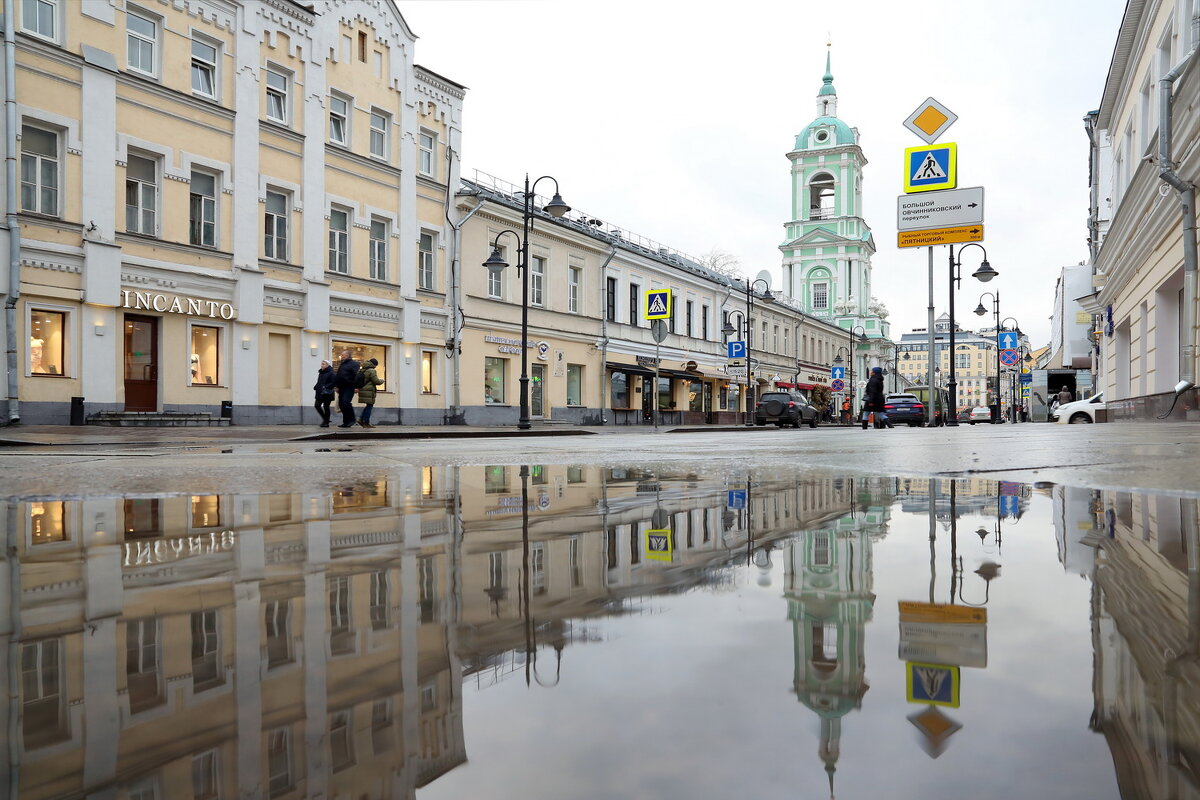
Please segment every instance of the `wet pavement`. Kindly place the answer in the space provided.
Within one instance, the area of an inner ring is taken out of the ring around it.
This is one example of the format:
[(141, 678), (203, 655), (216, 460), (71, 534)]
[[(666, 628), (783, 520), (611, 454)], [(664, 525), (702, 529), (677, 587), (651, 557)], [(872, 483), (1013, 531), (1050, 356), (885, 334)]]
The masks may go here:
[[(956, 431), (756, 431), (486, 439), (295, 441), (250, 436), (16, 445), (0, 450), (7, 552), (3, 580), (6, 705), (3, 795), (14, 797), (530, 798), (787, 797), (1179, 798), (1200, 796), (1200, 579), (1194, 475), (1169, 492), (1154, 481), (1195, 457), (1192, 427), (1129, 433), (1120, 426), (1002, 426)], [(1095, 457), (1097, 435), (1107, 435), (1125, 453), (1123, 466)], [(1069, 474), (1089, 476), (1088, 486), (1053, 481)]]

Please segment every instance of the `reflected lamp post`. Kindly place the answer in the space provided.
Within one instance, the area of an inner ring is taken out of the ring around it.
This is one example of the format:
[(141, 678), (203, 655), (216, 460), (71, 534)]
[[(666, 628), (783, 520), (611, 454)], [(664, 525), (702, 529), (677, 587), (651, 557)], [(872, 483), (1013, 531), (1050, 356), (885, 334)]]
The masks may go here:
[[(1000, 407), (1000, 392), (1001, 388), (1000, 381), (1000, 350), (999, 346), (1000, 316), (998, 293), (985, 292), (980, 296), (978, 305), (974, 310), (975, 315), (982, 316), (987, 313), (987, 309), (983, 304), (983, 297), (991, 297), (995, 325), (994, 330), (996, 347), (995, 354), (996, 380), (995, 385), (995, 404), (992, 415), (992, 422), (996, 423), (999, 419)], [(992, 400), (989, 393), (989, 400)]]
[[(747, 395), (744, 399), (745, 415), (745, 426), (754, 425), (751, 416), (751, 400), (750, 393), (754, 377), (751, 340), (754, 291), (758, 284), (764, 284), (760, 298), (763, 303), (771, 303), (775, 299), (766, 280), (760, 278), (753, 281), (743, 279), (745, 290), (747, 310), (746, 314), (736, 327), (732, 324), (731, 320), (734, 314), (741, 314), (737, 311), (730, 314), (722, 331), (726, 337), (734, 336), (743, 331), (745, 332), (747, 371)], [(756, 390), (753, 395), (757, 397)]]
[(549, 175), (542, 176), (530, 183), (528, 173), (525, 178), (522, 213), (522, 235), (507, 229), (497, 234), (493, 241), (492, 253), (483, 264), (490, 274), (499, 275), (508, 265), (499, 249), (499, 239), (505, 235), (511, 235), (517, 239), (519, 256), (517, 267), (522, 283), (521, 346), (521, 371), (519, 381), (520, 414), (517, 429), (527, 430), (531, 427), (529, 411), (528, 342), (529, 278), (529, 240), (535, 213), (535, 188), (540, 181), (548, 179), (554, 182), (554, 193), (551, 201), (540, 210), (555, 218), (560, 218), (570, 210), (570, 206), (565, 203), (559, 192), (557, 180)]
[(978, 243), (967, 243), (959, 248), (956, 261), (955, 245), (949, 245), (949, 337), (950, 357), (948, 389), (952, 408), (946, 419), (946, 425), (957, 426), (958, 401), (955, 368), (955, 338), (956, 330), (955, 307), (955, 291), (961, 284), (961, 254), (969, 247), (979, 247), (983, 253), (982, 261), (972, 276), (981, 282), (987, 283), (999, 274), (988, 263), (986, 249)]

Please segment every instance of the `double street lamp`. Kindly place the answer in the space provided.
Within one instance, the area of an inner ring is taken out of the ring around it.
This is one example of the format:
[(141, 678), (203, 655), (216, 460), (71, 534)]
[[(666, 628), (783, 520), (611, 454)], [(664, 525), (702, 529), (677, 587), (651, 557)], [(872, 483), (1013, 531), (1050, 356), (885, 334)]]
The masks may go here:
[(747, 312), (735, 328), (730, 318), (735, 314), (742, 318), (741, 311), (735, 311), (728, 316), (722, 332), (727, 338), (744, 330), (746, 346), (747, 378), (747, 393), (745, 399), (745, 426), (753, 426), (753, 420), (751, 414), (751, 393), (754, 379), (753, 362), (751, 355), (752, 317), (753, 312), (754, 290), (759, 283), (764, 284), (760, 298), (763, 303), (772, 303), (775, 298), (769, 287), (769, 282), (760, 278), (753, 281), (744, 280)]
[[(995, 324), (994, 331), (996, 344), (995, 359), (996, 374), (995, 383), (995, 404), (992, 408), (992, 422), (996, 423), (999, 419), (1001, 402), (1000, 397), (1001, 375), (999, 338), (1000, 328), (1000, 317), (998, 293), (985, 292), (980, 296), (978, 305), (974, 310), (975, 315), (982, 316), (988, 312), (982, 301), (984, 297), (991, 297)], [(989, 402), (991, 397), (989, 392)]]
[[(961, 262), (962, 252), (969, 247), (979, 247), (983, 253), (983, 257), (980, 265), (971, 276), (982, 282), (988, 282), (999, 274), (990, 265), (987, 259), (986, 249), (978, 243), (968, 243), (959, 248), (957, 261), (954, 246), (949, 245), (949, 340), (950, 356), (948, 390), (952, 410), (946, 416), (946, 425), (957, 426), (958, 401), (955, 368), (956, 351), (955, 346), (956, 323), (955, 318), (955, 291), (961, 284)], [(983, 313), (976, 309), (976, 314)]]
[(501, 236), (510, 235), (517, 239), (519, 256), (517, 267), (522, 283), (521, 350), (521, 365), (519, 397), (520, 407), (518, 429), (527, 430), (531, 427), (529, 409), (528, 338), (529, 284), (529, 240), (535, 212), (535, 196), (534, 191), (541, 180), (548, 179), (554, 182), (554, 193), (551, 201), (540, 210), (555, 218), (560, 218), (571, 210), (560, 195), (557, 180), (549, 175), (540, 177), (531, 184), (528, 173), (525, 178), (522, 214), (522, 235), (506, 228), (494, 237), (492, 253), (482, 265), (488, 269), (490, 274), (498, 276), (508, 265), (500, 251), (499, 243)]

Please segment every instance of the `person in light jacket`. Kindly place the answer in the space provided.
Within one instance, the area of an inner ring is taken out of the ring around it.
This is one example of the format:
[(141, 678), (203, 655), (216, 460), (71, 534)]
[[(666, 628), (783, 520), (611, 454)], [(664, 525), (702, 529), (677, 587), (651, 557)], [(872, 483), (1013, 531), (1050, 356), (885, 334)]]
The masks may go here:
[(322, 420), (320, 427), (329, 427), (331, 418), (330, 406), (335, 396), (335, 384), (336, 374), (329, 362), (322, 359), (314, 388), (314, 406)]
[(377, 376), (376, 368), (378, 364), (377, 359), (371, 358), (364, 363), (362, 369), (362, 385), (358, 390), (358, 399), (364, 406), (358, 421), (361, 426), (367, 428), (375, 427), (370, 421), (372, 410), (376, 399), (377, 387), (385, 382)]

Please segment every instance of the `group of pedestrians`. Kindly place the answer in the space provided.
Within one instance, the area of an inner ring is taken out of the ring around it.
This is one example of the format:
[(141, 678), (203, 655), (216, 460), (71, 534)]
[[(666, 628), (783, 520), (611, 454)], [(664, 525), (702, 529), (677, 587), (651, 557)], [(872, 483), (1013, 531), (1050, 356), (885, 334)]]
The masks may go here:
[[(319, 427), (329, 427), (331, 422), (331, 405), (335, 398), (343, 420), (338, 428), (352, 428), (356, 423), (365, 428), (376, 427), (370, 422), (378, 386), (384, 382), (377, 375), (378, 360), (372, 357), (361, 364), (353, 359), (349, 350), (341, 352), (341, 359), (336, 369), (327, 361), (322, 360), (314, 387), (315, 407), (322, 420)], [(353, 401), (356, 394), (363, 407), (361, 414), (356, 418)]]

